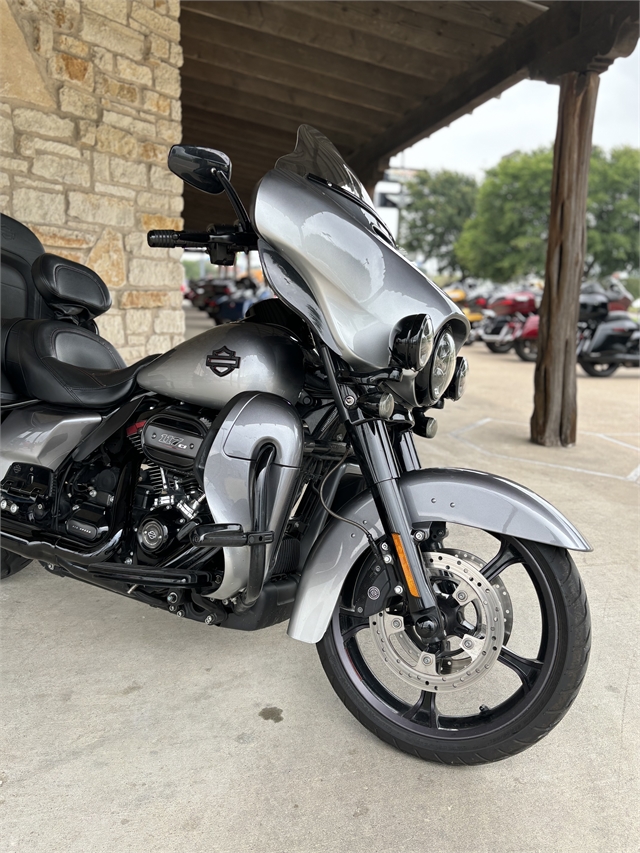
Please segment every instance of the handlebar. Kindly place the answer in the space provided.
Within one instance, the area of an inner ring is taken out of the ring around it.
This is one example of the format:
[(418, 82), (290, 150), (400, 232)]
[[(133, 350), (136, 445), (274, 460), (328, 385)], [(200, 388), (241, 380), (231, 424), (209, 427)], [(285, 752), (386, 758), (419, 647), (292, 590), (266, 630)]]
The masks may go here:
[(212, 262), (221, 265), (233, 265), (235, 252), (253, 250), (257, 248), (257, 235), (251, 231), (243, 231), (234, 226), (223, 226), (214, 226), (211, 231), (201, 232), (166, 230), (152, 230), (147, 233), (147, 242), (150, 247), (163, 248), (200, 248), (206, 250), (209, 254)]

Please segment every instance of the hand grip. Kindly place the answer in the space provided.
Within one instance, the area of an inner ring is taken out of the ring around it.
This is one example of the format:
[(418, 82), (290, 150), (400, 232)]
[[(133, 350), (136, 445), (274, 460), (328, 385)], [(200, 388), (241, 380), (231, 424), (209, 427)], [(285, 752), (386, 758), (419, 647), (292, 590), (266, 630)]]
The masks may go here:
[(212, 241), (212, 237), (210, 233), (167, 230), (154, 230), (147, 233), (148, 246), (162, 248), (189, 247), (202, 247), (207, 248)]
[(152, 230), (147, 233), (147, 242), (150, 247), (167, 248), (175, 248), (180, 237), (180, 232), (173, 230)]

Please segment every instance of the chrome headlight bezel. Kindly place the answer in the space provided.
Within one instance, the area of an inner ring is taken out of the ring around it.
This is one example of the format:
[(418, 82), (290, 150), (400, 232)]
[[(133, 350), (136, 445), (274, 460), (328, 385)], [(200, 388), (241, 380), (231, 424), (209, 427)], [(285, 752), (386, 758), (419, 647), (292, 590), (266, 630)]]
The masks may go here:
[(429, 393), (432, 403), (435, 403), (443, 397), (455, 375), (457, 355), (455, 340), (450, 330), (446, 329), (439, 336), (435, 346), (429, 373)]
[(393, 360), (404, 369), (420, 371), (426, 366), (433, 351), (434, 335), (433, 324), (431, 318), (428, 314), (419, 314), (406, 316), (399, 324), (393, 340), (392, 351)]

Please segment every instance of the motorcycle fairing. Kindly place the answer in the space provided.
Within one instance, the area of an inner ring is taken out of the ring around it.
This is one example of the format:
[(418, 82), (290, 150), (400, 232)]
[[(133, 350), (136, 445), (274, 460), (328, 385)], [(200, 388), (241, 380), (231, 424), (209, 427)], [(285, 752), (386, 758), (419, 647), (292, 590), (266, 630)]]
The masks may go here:
[[(429, 313), (436, 333), (446, 325), (450, 326), (459, 350), (470, 327), (464, 315), (441, 290), (399, 252), (378, 222), (375, 211), (364, 209), (369, 199), (330, 141), (309, 126), (301, 126), (294, 155), (281, 158), (275, 168), (266, 174), (258, 186), (254, 199), (252, 218), (258, 235), (290, 265), (305, 283), (328, 327), (333, 343), (325, 342), (352, 367), (362, 370), (380, 369), (389, 366), (390, 348), (397, 323), (406, 316)], [(331, 180), (353, 196), (353, 201), (331, 189)], [(300, 310), (291, 297), (283, 292), (282, 297), (296, 310)], [(325, 184), (309, 179), (308, 174), (327, 179)], [(279, 281), (268, 281), (279, 296)]]
[[(454, 523), (578, 551), (591, 551), (591, 547), (574, 526), (551, 504), (530, 490), (512, 481), (487, 473), (464, 469), (441, 469), (433, 468), (407, 472), (398, 480), (412, 524), (418, 525), (436, 521)], [(342, 521), (333, 520), (325, 529), (305, 564), (288, 629), (289, 636), (307, 643), (317, 643), (325, 633), (345, 580), (356, 561), (370, 545), (361, 529)], [(384, 534), (373, 498), (368, 490), (353, 499), (340, 511), (340, 515), (366, 526), (375, 537)]]

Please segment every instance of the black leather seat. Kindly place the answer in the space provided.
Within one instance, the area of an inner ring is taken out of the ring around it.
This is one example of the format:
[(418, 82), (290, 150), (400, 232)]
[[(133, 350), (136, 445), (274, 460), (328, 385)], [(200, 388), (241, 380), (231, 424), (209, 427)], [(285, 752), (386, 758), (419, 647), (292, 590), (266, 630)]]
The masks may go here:
[(126, 399), (134, 389), (138, 372), (157, 356), (149, 356), (129, 368), (111, 344), (97, 334), (93, 318), (109, 309), (112, 302), (107, 287), (96, 273), (84, 266), (51, 254), (42, 254), (32, 265), (33, 281), (41, 297), (57, 318), (53, 319), (10, 319), (2, 321), (2, 347), (4, 368), (15, 391), (26, 397), (60, 405), (88, 408), (108, 408)]
[[(32, 231), (18, 221), (0, 213), (0, 230), (1, 234), (0, 249), (0, 309), (2, 320), (21, 318), (52, 318), (53, 314), (40, 295), (33, 282), (31, 267), (36, 258), (45, 252), (40, 241)], [(18, 402), (20, 398), (11, 384), (3, 366), (1, 374), (0, 399), (3, 404)], [(3, 365), (6, 339), (6, 328), (3, 324), (2, 344), (1, 348)]]
[(34, 286), (31, 267), (35, 260), (44, 253), (44, 247), (34, 233), (20, 222), (0, 213), (1, 250), (0, 255), (0, 273), (1, 291), (0, 310), (2, 319), (23, 318), (41, 319), (53, 317), (53, 312), (44, 301), (38, 290)]

